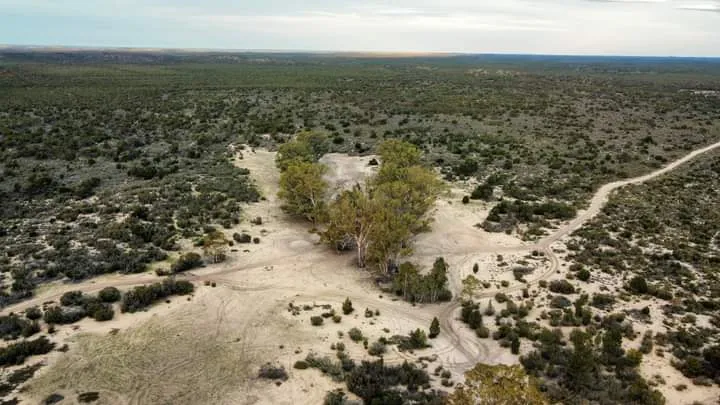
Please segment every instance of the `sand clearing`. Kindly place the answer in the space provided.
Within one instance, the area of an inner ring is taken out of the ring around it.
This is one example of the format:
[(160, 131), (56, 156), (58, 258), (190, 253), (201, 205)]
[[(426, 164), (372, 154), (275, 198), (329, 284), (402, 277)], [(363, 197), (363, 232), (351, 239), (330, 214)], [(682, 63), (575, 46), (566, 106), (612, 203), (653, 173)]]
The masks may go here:
[[(205, 403), (230, 404), (319, 404), (327, 391), (338, 386), (312, 370), (296, 371), (291, 366), (310, 352), (332, 354), (330, 345), (341, 340), (356, 360), (370, 357), (360, 344), (351, 342), (346, 331), (358, 326), (372, 343), (379, 337), (407, 333), (416, 328), (427, 329), (434, 315), (441, 319), (441, 333), (431, 348), (410, 354), (391, 348), (385, 358), (388, 363), (417, 360), (421, 356), (438, 358), (430, 367), (441, 365), (453, 372), (452, 381), (462, 381), (462, 373), (477, 363), (516, 363), (518, 358), (490, 339), (480, 340), (457, 319), (459, 303), (414, 306), (391, 297), (381, 295), (369, 273), (355, 269), (352, 254), (339, 255), (318, 244), (317, 236), (308, 232), (307, 224), (288, 220), (279, 208), (276, 196), (279, 174), (274, 165), (274, 152), (244, 149), (234, 161), (238, 166), (248, 168), (266, 199), (245, 207), (246, 218), (263, 217), (262, 225), (241, 224), (226, 234), (246, 231), (262, 239), (259, 245), (237, 245), (227, 261), (183, 276), (197, 282), (198, 290), (190, 301), (180, 296), (140, 314), (120, 315), (113, 321), (100, 324), (90, 320), (82, 321), (78, 330), (64, 325), (52, 339), (70, 347), (67, 353), (52, 352), (46, 359), (48, 363), (20, 396), (35, 404), (54, 392), (66, 396), (62, 404), (74, 403), (78, 392), (99, 391), (101, 404), (182, 404)], [(598, 213), (611, 191), (623, 185), (640, 182), (664, 173), (699, 154), (720, 146), (718, 142), (649, 175), (602, 187), (581, 215), (538, 243), (528, 243), (504, 234), (490, 234), (474, 226), (484, 218), (489, 208), (480, 203), (460, 204), (461, 189), (455, 189), (439, 200), (432, 232), (418, 236), (414, 261), (428, 267), (437, 256), (444, 256), (450, 265), (450, 286), (457, 298), (461, 290), (461, 280), (471, 273), (473, 263), (480, 263), (477, 279), (492, 281), (492, 287), (477, 294), (483, 302), (499, 291), (515, 294), (543, 278), (560, 277), (566, 265), (556, 254), (565, 236)], [(153, 273), (128, 276), (107, 276), (74, 285), (56, 285), (43, 290), (38, 297), (5, 310), (4, 314), (57, 298), (68, 290), (96, 291), (110, 285), (125, 287), (159, 280)], [(649, 357), (642, 369), (658, 370), (669, 381), (660, 387), (672, 403), (688, 403), (718, 395), (716, 389), (697, 388), (673, 370), (666, 360)], [(351, 157), (331, 154), (322, 159), (329, 167), (328, 180), (333, 186), (350, 187), (375, 171), (368, 165), (369, 157)], [(357, 310), (337, 324), (328, 319), (321, 327), (310, 326), (310, 316), (321, 314), (320, 308), (301, 312), (297, 317), (288, 312), (289, 302), (300, 306), (329, 304), (340, 313), (341, 302), (348, 296)], [(256, 378), (258, 367), (267, 361), (282, 365), (290, 372), (290, 379), (279, 386)], [(511, 266), (519, 260), (530, 261), (533, 269), (526, 286), (511, 279)], [(678, 395), (671, 386), (686, 382), (689, 390)], [(378, 317), (364, 318), (365, 307), (381, 313)], [(507, 289), (496, 286), (502, 279), (514, 282)], [(543, 253), (540, 257), (527, 259), (533, 249)], [(202, 281), (215, 281), (218, 287), (204, 286)], [(502, 255), (507, 266), (499, 266), (497, 255)], [(115, 327), (118, 333), (107, 335)]]

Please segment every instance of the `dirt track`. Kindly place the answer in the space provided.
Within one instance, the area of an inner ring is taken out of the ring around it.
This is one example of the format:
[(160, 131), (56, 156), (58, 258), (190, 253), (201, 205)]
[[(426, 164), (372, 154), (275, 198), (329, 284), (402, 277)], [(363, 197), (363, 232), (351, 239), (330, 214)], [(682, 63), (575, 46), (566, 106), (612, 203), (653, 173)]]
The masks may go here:
[[(316, 301), (337, 304), (349, 296), (358, 309), (367, 308), (379, 309), (382, 314), (376, 326), (384, 326), (396, 333), (406, 333), (411, 328), (427, 326), (434, 315), (441, 320), (441, 337), (434, 342), (434, 347), (416, 355), (390, 351), (385, 360), (390, 363), (436, 354), (443, 365), (458, 375), (479, 362), (507, 362), (507, 350), (499, 348), (495, 342), (478, 339), (456, 319), (460, 304), (459, 300), (446, 304), (413, 307), (406, 303), (379, 297), (369, 274), (351, 269), (351, 257), (331, 254), (318, 243), (315, 236), (307, 233), (305, 225), (289, 222), (279, 209), (276, 199), (278, 175), (273, 163), (274, 153), (258, 151), (235, 161), (240, 166), (249, 168), (268, 200), (246, 207), (248, 217), (261, 216), (268, 222), (252, 231), (267, 230), (262, 244), (249, 247), (252, 252), (233, 254), (228, 262), (181, 276), (193, 282), (214, 281), (220, 286), (214, 294), (227, 294), (226, 300), (244, 300), (237, 308), (252, 307), (255, 313), (238, 321), (246, 325), (262, 325), (262, 332), (267, 334), (265, 341), (246, 347), (246, 351), (270, 350), (278, 342), (267, 340), (278, 333), (278, 325), (268, 325), (268, 313), (280, 313), (288, 301), (311, 303)], [(464, 219), (464, 228), (457, 231), (457, 223), (439, 223), (424, 242), (418, 246), (419, 252), (412, 258), (427, 261), (441, 254), (451, 262), (470, 263), (476, 254), (526, 254), (536, 250), (543, 252), (546, 259), (544, 264), (527, 283), (532, 285), (555, 274), (560, 268), (560, 261), (552, 246), (580, 227), (599, 213), (613, 191), (626, 185), (641, 183), (666, 173), (701, 154), (720, 147), (719, 142), (694, 152), (650, 174), (602, 186), (593, 197), (587, 209), (548, 236), (534, 244), (509, 241), (505, 235), (497, 236), (483, 234)], [(80, 283), (56, 285), (46, 289), (34, 298), (4, 309), (3, 313), (18, 311), (48, 301), (57, 301), (64, 292), (76, 290), (92, 293), (108, 286), (129, 287), (158, 281), (160, 277), (147, 273), (127, 276), (111, 275)], [(337, 177), (333, 184), (349, 184), (345, 174), (351, 173), (353, 177), (368, 175), (367, 161), (334, 155), (328, 157)], [(481, 294), (476, 298), (492, 298), (497, 292), (514, 293), (526, 288), (527, 284), (515, 284), (507, 288)], [(320, 353), (330, 352), (325, 342), (334, 335), (327, 329), (321, 343), (307, 343), (309, 348)], [(441, 205), (438, 213), (449, 221), (462, 206)], [(308, 342), (317, 337), (318, 330), (302, 326), (297, 336), (305, 336)], [(450, 274), (451, 284), (455, 296), (459, 296), (460, 274)], [(306, 394), (314, 391), (304, 385), (294, 386), (292, 382), (287, 388)], [(456, 239), (452, 247), (447, 241), (451, 232), (459, 233), (462, 239)], [(364, 320), (355, 318), (346, 321), (369, 328)], [(218, 325), (224, 318), (224, 307), (217, 309)], [(367, 354), (361, 349), (350, 354), (361, 356)], [(289, 363), (293, 357), (291, 353), (282, 358)], [(343, 319), (343, 329), (350, 326)], [(433, 245), (436, 249), (423, 249)]]

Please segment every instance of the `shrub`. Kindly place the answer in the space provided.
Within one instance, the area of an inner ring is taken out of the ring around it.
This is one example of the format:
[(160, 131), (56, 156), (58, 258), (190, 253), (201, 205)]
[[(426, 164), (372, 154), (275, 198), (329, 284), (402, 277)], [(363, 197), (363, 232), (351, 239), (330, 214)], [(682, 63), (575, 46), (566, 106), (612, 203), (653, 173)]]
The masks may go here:
[(354, 311), (354, 309), (352, 305), (352, 303), (349, 298), (348, 299), (347, 297), (342, 306), (343, 313), (346, 315), (348, 315)]
[(323, 374), (327, 374), (335, 381), (339, 382), (344, 380), (346, 368), (351, 370), (354, 366), (354, 363), (350, 360), (341, 361), (340, 363), (334, 361), (328, 357), (318, 357), (313, 353), (309, 353), (305, 360), (309, 367), (319, 369)]
[(72, 291), (62, 294), (60, 301), (61, 305), (66, 306), (82, 306), (84, 303), (84, 297), (82, 291)]
[(39, 327), (37, 323), (38, 322), (26, 320), (14, 314), (6, 316), (0, 316), (0, 338), (8, 340), (15, 339), (22, 335), (22, 336), (26, 337), (30, 336), (39, 331)]
[(67, 310), (62, 308), (58, 306), (54, 306), (47, 309), (44, 314), (43, 318), (46, 323), (51, 324), (70, 324), (78, 321), (85, 317), (86, 313), (84, 309), (80, 308), (80, 309)]
[(489, 337), (490, 336), (490, 332), (488, 328), (484, 326), (481, 326), (476, 329), (476, 334), (479, 338), (483, 338), (484, 339)]
[(312, 326), (321, 326), (323, 323), (323, 317), (319, 316), (313, 316), (310, 318)]
[(328, 391), (324, 399), (323, 405), (347, 405), (347, 397), (344, 391), (337, 389), (332, 391)]
[(36, 305), (25, 310), (25, 315), (27, 319), (32, 320), (38, 320), (43, 317), (42, 316), (42, 312)]
[(586, 282), (590, 279), (591, 275), (589, 271), (588, 270), (583, 268), (577, 274), (577, 278), (582, 281), (585, 282)]
[(462, 199), (462, 203), (465, 204), (469, 204), (470, 200), (470, 197), (468, 196), (464, 196)]
[(136, 312), (145, 308), (157, 301), (171, 295), (186, 295), (194, 292), (194, 287), (192, 283), (184, 280), (177, 281), (171, 278), (165, 280), (161, 283), (155, 283), (151, 285), (139, 286), (125, 293), (122, 299), (121, 308), (121, 312)]
[(575, 293), (575, 289), (571, 283), (566, 280), (552, 280), (549, 286), (549, 291), (560, 294), (571, 294)]
[(381, 342), (377, 341), (370, 345), (370, 346), (368, 350), (368, 353), (373, 356), (380, 356), (386, 353), (386, 345)]
[(363, 340), (363, 336), (362, 331), (357, 328), (353, 328), (348, 331), (348, 335), (352, 341), (357, 342), (361, 341)]
[(431, 323), (429, 330), (429, 336), (432, 340), (433, 339), (439, 335), (440, 331), (440, 326), (439, 321), (437, 317), (434, 317)]
[(609, 294), (594, 294), (591, 301), (591, 305), (597, 308), (603, 309), (607, 309), (611, 307), (615, 302), (615, 297)]
[(246, 233), (238, 234), (240, 233), (234, 233), (233, 236), (234, 241), (238, 243), (244, 244), (248, 244), (252, 242), (252, 236)]
[(552, 298), (550, 302), (550, 307), (563, 309), (571, 306), (572, 305), (571, 301), (567, 298), (561, 295)]
[(172, 265), (171, 270), (174, 273), (178, 273), (193, 269), (202, 266), (202, 259), (200, 255), (196, 253), (192, 252), (188, 252), (188, 253), (181, 255), (176, 262)]
[(105, 303), (98, 305), (96, 309), (91, 313), (91, 317), (97, 321), (107, 321), (113, 319), (114, 315), (114, 311), (111, 305)]
[(113, 287), (107, 287), (103, 289), (98, 293), (98, 298), (102, 301), (108, 303), (113, 303), (119, 301), (121, 298), (121, 293), (117, 288)]
[(630, 281), (628, 285), (628, 290), (633, 293), (638, 295), (647, 294), (649, 289), (648, 285), (644, 277), (640, 276), (634, 276)]
[(269, 363), (264, 364), (266, 365), (261, 366), (258, 376), (260, 378), (285, 381), (289, 378), (286, 371), (283, 366), (277, 367)]
[(3, 348), (0, 348), (0, 366), (5, 366), (18, 365), (23, 363), (27, 357), (35, 355), (45, 354), (51, 351), (56, 345), (50, 341), (46, 337), (42, 336), (34, 340), (25, 340), (17, 343), (13, 343)]
[(339, 315), (333, 315), (333, 317), (332, 318), (334, 323), (340, 323), (342, 319), (343, 318)]
[(302, 360), (299, 360), (295, 362), (293, 368), (301, 370), (304, 370), (308, 368), (309, 366), (307, 362)]
[(259, 237), (254, 237), (253, 239), (253, 243), (255, 244), (259, 244), (261, 241)]
[(511, 341), (511, 352), (516, 355), (519, 354), (520, 344), (519, 338), (517, 336), (513, 336), (512, 340)]

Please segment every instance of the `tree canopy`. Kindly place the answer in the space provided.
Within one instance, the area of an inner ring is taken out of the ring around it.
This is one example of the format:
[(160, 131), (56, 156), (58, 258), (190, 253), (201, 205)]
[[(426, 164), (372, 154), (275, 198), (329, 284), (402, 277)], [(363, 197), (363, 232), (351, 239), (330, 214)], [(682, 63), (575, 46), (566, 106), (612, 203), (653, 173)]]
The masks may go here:
[(494, 365), (478, 364), (465, 374), (465, 384), (457, 388), (455, 392), (448, 397), (448, 405), (546, 405), (550, 403), (539, 390), (534, 380), (526, 374), (522, 367), (517, 365), (510, 366), (504, 365)]

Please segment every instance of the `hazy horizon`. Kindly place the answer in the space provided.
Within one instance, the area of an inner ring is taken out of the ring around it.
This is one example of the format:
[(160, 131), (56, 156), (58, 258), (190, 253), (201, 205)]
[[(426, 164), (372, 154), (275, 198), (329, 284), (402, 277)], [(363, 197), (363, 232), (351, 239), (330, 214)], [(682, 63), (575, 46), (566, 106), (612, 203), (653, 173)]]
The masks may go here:
[(500, 3), (463, 0), (395, 0), (383, 2), (312, 0), (301, 3), (279, 0), (232, 2), (228, 0), (209, 0), (201, 4), (188, 0), (120, 0), (106, 1), (70, 0), (60, 3), (43, 0), (0, 0), (0, 37), (5, 44), (18, 46), (227, 50), (305, 52), (515, 54), (605, 56), (720, 57), (720, 0), (507, 0)]

